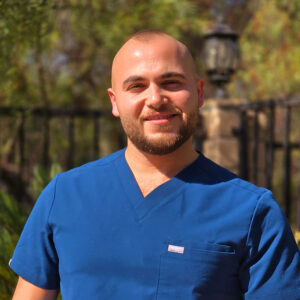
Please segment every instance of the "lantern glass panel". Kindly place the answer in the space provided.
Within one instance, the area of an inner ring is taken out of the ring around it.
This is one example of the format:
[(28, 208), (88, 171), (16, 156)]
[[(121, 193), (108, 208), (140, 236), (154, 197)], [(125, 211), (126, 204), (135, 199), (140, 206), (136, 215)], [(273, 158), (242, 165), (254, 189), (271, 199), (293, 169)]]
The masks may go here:
[(217, 68), (218, 52), (218, 46), (219, 42), (217, 38), (209, 38), (208, 40), (207, 38), (204, 48), (204, 62), (208, 71), (214, 70)]
[(228, 57), (229, 53), (228, 49), (227, 40), (222, 38), (222, 39), (219, 40), (218, 48), (218, 52), (217, 69), (219, 70), (223, 73), (226, 72), (228, 63)]
[(222, 70), (223, 72), (227, 70), (234, 71), (237, 66), (239, 55), (239, 51), (237, 43), (230, 38), (223, 38), (225, 37), (219, 38), (213, 37), (206, 40), (204, 47), (204, 61), (207, 71), (216, 70)]

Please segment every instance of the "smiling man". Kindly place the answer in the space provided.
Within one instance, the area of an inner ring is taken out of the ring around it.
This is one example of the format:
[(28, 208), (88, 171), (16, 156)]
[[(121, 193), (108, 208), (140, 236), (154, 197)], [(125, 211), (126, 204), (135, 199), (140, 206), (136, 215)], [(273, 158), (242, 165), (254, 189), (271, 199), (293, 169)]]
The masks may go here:
[(196, 129), (198, 118), (198, 108), (202, 105), (203, 81), (197, 78), (193, 60), (188, 50), (185, 46), (168, 35), (149, 32), (144, 32), (136, 35), (127, 42), (120, 50), (113, 61), (112, 72), (112, 88), (108, 89), (113, 109), (113, 115), (120, 118), (125, 132), (128, 138), (128, 146), (125, 152), (126, 159), (144, 197), (157, 187), (174, 176), (185, 167), (192, 163), (198, 156), (192, 145), (192, 135)]
[[(196, 78), (196, 73), (192, 57), (186, 47), (169, 36), (164, 36), (164, 43), (158, 38), (153, 38), (149, 41), (143, 41), (144, 35), (137, 40), (138, 36), (124, 45), (114, 59), (112, 70), (112, 88), (108, 90), (113, 106), (113, 114), (121, 119), (125, 131), (128, 137), (128, 141), (141, 151), (159, 155), (168, 154), (177, 149), (189, 139), (195, 130), (198, 118), (198, 107), (202, 105), (202, 92), (203, 84), (202, 80)], [(193, 148), (189, 147), (190, 152), (194, 152)]]
[(246, 182), (207, 159), (193, 148), (192, 139), (198, 120), (198, 110), (203, 103), (203, 81), (197, 78), (193, 60), (186, 46), (161, 31), (149, 30), (135, 34), (124, 44), (115, 57), (112, 68), (112, 87), (107, 90), (111, 99), (113, 116), (120, 118), (128, 141), (127, 147), (109, 156), (56, 176), (41, 194), (27, 222), (13, 256), (10, 266), (20, 277), (13, 299), (55, 299), (59, 288), (64, 299), (145, 299), (150, 300), (183, 299), (229, 300), (250, 299), (295, 300), (300, 299), (300, 263), (299, 252), (288, 223), (270, 192)]

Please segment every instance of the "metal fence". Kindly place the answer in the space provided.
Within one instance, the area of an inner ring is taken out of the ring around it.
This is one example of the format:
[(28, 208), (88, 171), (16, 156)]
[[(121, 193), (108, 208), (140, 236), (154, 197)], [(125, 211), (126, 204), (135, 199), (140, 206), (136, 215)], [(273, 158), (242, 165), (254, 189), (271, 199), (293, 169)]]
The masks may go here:
[[(298, 121), (300, 114), (300, 98), (263, 101), (232, 106), (226, 109), (235, 109), (239, 116), (239, 125), (234, 133), (239, 142), (240, 177), (275, 191), (276, 195), (285, 213), (291, 222), (296, 224), (298, 230), (300, 230), (300, 188), (297, 181), (300, 175), (300, 120)], [(86, 161), (80, 159), (79, 163), (74, 155), (81, 150), (75, 147), (81, 142), (76, 139), (76, 132), (81, 129), (76, 123), (78, 119), (85, 119), (90, 125), (88, 136), (90, 140), (87, 146), (90, 150), (89, 154), (84, 157), (88, 161), (100, 157), (101, 134), (103, 130), (103, 124), (113, 124), (116, 135), (117, 149), (125, 145), (124, 135), (115, 121), (110, 112), (98, 109), (80, 109), (34, 108), (30, 109), (10, 107), (0, 107), (0, 128), (7, 128), (7, 123), (4, 127), (5, 120), (13, 120), (14, 126), (16, 132), (7, 161), (11, 162), (11, 165), (18, 165), (13, 171), (20, 181), (29, 176), (34, 159), (44, 166), (49, 166), (52, 160), (50, 148), (54, 142), (52, 133), (53, 121), (55, 125), (65, 120), (60, 130), (64, 130), (65, 149), (55, 151), (65, 153), (65, 158), (62, 163), (64, 169), (68, 169)], [(29, 142), (33, 135), (32, 130), (37, 132), (36, 143)], [(7, 173), (3, 173), (3, 164), (0, 174), (7, 177)], [(0, 139), (6, 134), (0, 131)], [(22, 187), (19, 194), (23, 194)], [(107, 121), (101, 123), (102, 119)]]
[[(103, 155), (100, 150), (101, 146), (101, 136), (106, 135), (106, 140), (111, 138), (114, 134), (115, 143), (112, 149), (117, 149), (125, 146), (125, 139), (118, 121), (112, 116), (111, 111), (96, 109), (71, 109), (49, 108), (0, 107), (0, 147), (7, 148), (5, 153), (0, 148), (0, 183), (6, 187), (19, 201), (31, 199), (26, 188), (30, 183), (34, 167), (40, 165), (48, 169), (55, 160), (66, 170), (91, 160), (96, 159)], [(86, 145), (83, 151), (79, 145), (84, 137), (88, 137), (81, 143)], [(56, 145), (56, 149), (51, 151), (58, 138), (60, 138), (59, 145)], [(88, 152), (79, 158), (75, 156), (79, 152)], [(5, 139), (11, 141), (8, 148), (5, 143)], [(83, 123), (87, 129), (82, 128)]]
[(239, 110), (239, 126), (235, 133), (239, 141), (240, 177), (275, 191), (277, 200), (279, 198), (281, 207), (291, 223), (295, 224), (297, 232), (296, 239), (300, 240), (299, 232), (300, 228), (300, 154), (300, 98), (286, 99), (263, 101), (240, 105), (236, 108)]

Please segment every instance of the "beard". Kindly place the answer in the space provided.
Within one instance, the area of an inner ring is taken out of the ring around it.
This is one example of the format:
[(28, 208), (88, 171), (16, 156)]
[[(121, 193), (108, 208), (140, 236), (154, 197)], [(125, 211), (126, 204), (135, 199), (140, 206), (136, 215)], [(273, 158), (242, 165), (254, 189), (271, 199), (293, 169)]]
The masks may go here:
[(126, 135), (129, 140), (134, 144), (136, 148), (146, 153), (156, 155), (163, 155), (171, 153), (178, 149), (184, 143), (193, 135), (196, 130), (199, 118), (198, 109), (195, 109), (192, 113), (188, 114), (186, 120), (182, 120), (182, 122), (180, 126), (176, 132), (166, 132), (164, 133), (169, 125), (158, 125), (158, 129), (161, 129), (161, 138), (155, 138), (147, 137), (144, 133), (142, 129), (129, 118), (125, 117), (121, 118), (121, 122)]

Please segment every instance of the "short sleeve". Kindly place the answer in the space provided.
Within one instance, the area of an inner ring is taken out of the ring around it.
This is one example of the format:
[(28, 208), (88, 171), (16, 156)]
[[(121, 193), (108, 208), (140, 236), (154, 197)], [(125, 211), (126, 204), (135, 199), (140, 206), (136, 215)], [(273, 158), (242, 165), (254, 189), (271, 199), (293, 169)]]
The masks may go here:
[(300, 257), (298, 248), (288, 222), (280, 208), (273, 197), (270, 191), (264, 193), (259, 200), (253, 216), (249, 231), (247, 242), (247, 258), (242, 264), (240, 277), (242, 287), (246, 300), (268, 299), (277, 300), (300, 300)]
[(57, 177), (57, 175), (43, 191), (37, 201), (26, 223), (15, 250), (9, 265), (13, 271), (26, 280), (39, 287), (47, 289), (59, 289), (58, 259), (53, 240), (52, 231), (48, 224), (48, 220), (55, 196), (55, 188)]

